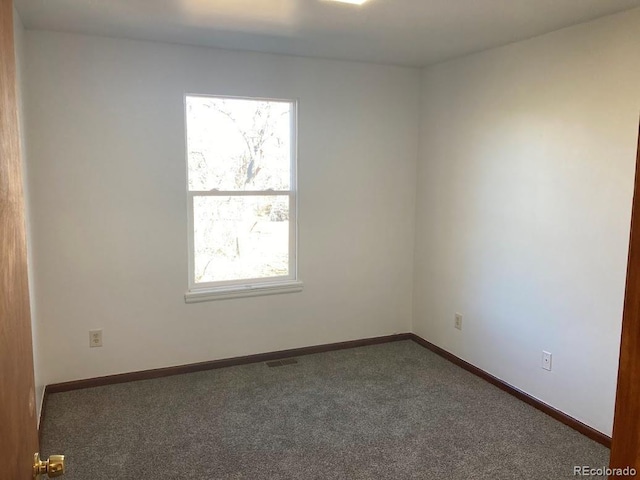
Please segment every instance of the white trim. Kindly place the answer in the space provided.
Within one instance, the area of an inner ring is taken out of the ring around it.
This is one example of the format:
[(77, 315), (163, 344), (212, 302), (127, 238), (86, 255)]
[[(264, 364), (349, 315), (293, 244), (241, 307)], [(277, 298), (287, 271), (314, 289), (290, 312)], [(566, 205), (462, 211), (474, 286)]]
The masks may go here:
[(255, 284), (259, 284), (257, 285), (279, 283), (291, 281), (295, 281), (296, 277), (292, 274), (288, 275), (285, 275), (266, 277), (248, 278), (232, 280), (227, 280), (208, 282), (203, 282), (195, 283), (189, 286), (189, 291), (223, 288), (227, 287), (230, 288), (243, 288), (248, 285)]
[[(298, 253), (298, 220), (297, 171), (298, 149), (298, 100), (255, 97), (238, 97), (218, 95), (194, 94), (184, 93), (185, 153), (188, 233), (187, 237), (188, 273), (188, 290), (185, 295), (185, 303), (191, 303), (229, 298), (296, 292), (302, 290), (302, 282), (298, 281), (297, 259)], [(288, 103), (291, 107), (290, 122), (290, 142), (291, 146), (290, 171), (290, 183), (289, 190), (255, 190), (223, 191), (215, 189), (208, 191), (195, 191), (189, 190), (188, 178), (189, 172), (188, 162), (187, 103), (187, 97), (224, 98)], [(289, 275), (254, 279), (245, 279), (200, 283), (195, 283), (194, 222), (194, 199), (199, 196), (289, 196)]]
[(290, 156), (291, 160), (290, 171), (290, 183), (289, 188), (291, 192), (289, 199), (289, 271), (289, 275), (298, 280), (298, 179), (297, 175), (298, 153), (298, 113), (299, 103), (297, 99), (291, 101), (291, 113), (290, 117), (291, 125), (291, 136), (290, 143), (291, 152)]
[(303, 282), (298, 280), (287, 280), (287, 281), (258, 284), (247, 284), (240, 286), (229, 286), (201, 289), (194, 289), (185, 293), (185, 303), (195, 303), (218, 300), (247, 297), (260, 296), (279, 294), (301, 292), (303, 289)]
[(188, 190), (189, 194), (195, 196), (266, 196), (282, 196), (293, 195), (296, 193), (292, 190), (226, 190), (224, 191), (213, 189), (208, 191)]
[(282, 103), (297, 104), (297, 99), (289, 98), (265, 97), (252, 96), (234, 95), (203, 94), (201, 93), (191, 93), (185, 92), (185, 101), (186, 97), (209, 98), (221, 99), (240, 100), (260, 101), (267, 102), (275, 102)]

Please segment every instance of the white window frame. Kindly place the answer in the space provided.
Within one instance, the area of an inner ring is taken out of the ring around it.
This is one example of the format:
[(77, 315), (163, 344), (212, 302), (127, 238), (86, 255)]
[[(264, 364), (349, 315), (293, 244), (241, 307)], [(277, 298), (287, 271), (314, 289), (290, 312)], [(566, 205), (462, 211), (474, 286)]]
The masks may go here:
[[(297, 165), (298, 149), (297, 145), (298, 107), (298, 100), (273, 98), (195, 94), (184, 93), (185, 144), (188, 232), (188, 290), (185, 294), (185, 303), (192, 303), (230, 298), (290, 293), (302, 291), (303, 285), (298, 277), (297, 264), (298, 240)], [(290, 124), (291, 145), (290, 185), (289, 190), (225, 191), (215, 189), (208, 191), (190, 191), (188, 181), (187, 107), (187, 97), (200, 97), (218, 99), (232, 99), (289, 103), (291, 107)], [(289, 196), (289, 275), (271, 277), (197, 283), (195, 282), (194, 207), (194, 198), (209, 196), (217, 197), (268, 196)]]

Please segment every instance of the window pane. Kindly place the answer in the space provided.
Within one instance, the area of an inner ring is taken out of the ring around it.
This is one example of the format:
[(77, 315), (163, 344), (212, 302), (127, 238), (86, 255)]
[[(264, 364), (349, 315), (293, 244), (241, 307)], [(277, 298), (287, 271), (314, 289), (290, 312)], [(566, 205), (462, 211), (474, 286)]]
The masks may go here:
[(194, 218), (195, 282), (200, 283), (280, 276), (288, 276), (289, 269), (289, 196), (242, 196), (224, 197), (198, 196), (194, 197)]
[(190, 191), (208, 191), (213, 189), (233, 191), (278, 190), (290, 190), (291, 125), (292, 103), (286, 102), (190, 96), (186, 98), (187, 144), (188, 154), (188, 183)]

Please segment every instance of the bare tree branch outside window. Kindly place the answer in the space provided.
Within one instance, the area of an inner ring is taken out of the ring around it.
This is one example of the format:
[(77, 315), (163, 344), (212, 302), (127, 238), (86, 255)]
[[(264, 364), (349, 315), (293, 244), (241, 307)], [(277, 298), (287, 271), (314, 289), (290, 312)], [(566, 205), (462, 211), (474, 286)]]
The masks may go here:
[[(291, 159), (291, 103), (286, 102), (205, 97), (187, 97), (188, 186), (193, 195), (193, 246), (195, 283), (285, 276), (289, 274), (290, 205)], [(211, 192), (225, 192), (229, 195), (211, 195)]]

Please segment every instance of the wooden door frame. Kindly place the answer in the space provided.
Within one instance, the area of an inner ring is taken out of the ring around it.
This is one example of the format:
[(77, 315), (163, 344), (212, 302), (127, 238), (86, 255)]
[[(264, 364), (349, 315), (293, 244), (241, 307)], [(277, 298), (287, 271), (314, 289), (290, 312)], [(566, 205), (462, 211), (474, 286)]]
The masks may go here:
[[(626, 284), (621, 337), (619, 366), (610, 465), (612, 469), (632, 467), (640, 474), (640, 130), (639, 132), (631, 223)], [(608, 478), (612, 479), (625, 477), (614, 473)]]
[(28, 278), (24, 197), (18, 113), (17, 78), (14, 38), (13, 0), (0, 0), (0, 430), (0, 451), (2, 478), (25, 480), (33, 478), (33, 454), (38, 451), (37, 420), (34, 386), (33, 353)]

